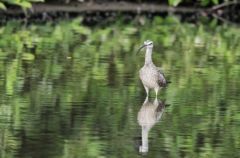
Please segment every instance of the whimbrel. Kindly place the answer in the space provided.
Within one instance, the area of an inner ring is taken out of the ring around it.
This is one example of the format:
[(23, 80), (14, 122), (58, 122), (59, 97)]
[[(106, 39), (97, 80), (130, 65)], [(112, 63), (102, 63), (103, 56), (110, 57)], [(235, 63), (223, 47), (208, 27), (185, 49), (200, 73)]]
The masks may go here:
[(152, 56), (153, 42), (149, 40), (146, 40), (143, 45), (139, 48), (138, 53), (142, 48), (146, 47), (145, 59), (145, 63), (143, 67), (141, 68), (139, 72), (140, 78), (146, 91), (148, 97), (149, 93), (149, 89), (154, 89), (157, 97), (158, 93), (158, 92), (160, 88), (166, 86), (167, 83), (163, 73), (161, 72), (160, 68), (156, 67), (152, 61)]

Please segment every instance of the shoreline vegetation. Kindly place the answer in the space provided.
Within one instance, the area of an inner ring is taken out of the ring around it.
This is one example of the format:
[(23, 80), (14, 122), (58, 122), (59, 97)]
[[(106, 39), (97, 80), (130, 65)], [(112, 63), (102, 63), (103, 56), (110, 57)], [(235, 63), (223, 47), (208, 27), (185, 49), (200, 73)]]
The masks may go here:
[(91, 14), (95, 13), (99, 14), (109, 12), (125, 13), (142, 14), (146, 13), (155, 14), (165, 14), (169, 15), (173, 14), (188, 15), (194, 15), (200, 17), (213, 17), (221, 21), (231, 23), (240, 23), (240, 16), (238, 12), (240, 5), (240, 1), (230, 1), (208, 0), (197, 2), (187, 3), (183, 1), (179, 0), (174, 0), (164, 1), (161, 3), (154, 1), (149, 2), (141, 1), (141, 3), (137, 1), (100, 1), (102, 2), (92, 0), (88, 1), (80, 0), (82, 1), (47, 1), (37, 0), (31, 1), (25, 0), (20, 3), (12, 4), (7, 1), (0, 0), (0, 16), (5, 17), (16, 18), (29, 19), (32, 17), (42, 17), (43, 21), (47, 17), (51, 17), (59, 13), (63, 13), (69, 17), (69, 14)]

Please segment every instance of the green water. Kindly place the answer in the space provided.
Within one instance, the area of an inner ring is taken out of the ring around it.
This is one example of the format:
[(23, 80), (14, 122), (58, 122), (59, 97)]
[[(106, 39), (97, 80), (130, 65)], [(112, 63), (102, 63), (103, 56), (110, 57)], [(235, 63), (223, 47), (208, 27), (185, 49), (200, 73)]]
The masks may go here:
[[(0, 157), (5, 158), (102, 158), (106, 157), (113, 158), (117, 157), (128, 158), (140, 157), (161, 158), (176, 158), (181, 157), (198, 158), (236, 158), (240, 157), (240, 40), (240, 29), (232, 26), (222, 25), (216, 25), (214, 21), (208, 24), (192, 24), (182, 23), (174, 18), (163, 19), (159, 18), (149, 21), (141, 17), (140, 22), (136, 21), (130, 24), (119, 22), (105, 26), (98, 26), (88, 27), (81, 24), (80, 19), (59, 22), (55, 24), (33, 24), (25, 26), (16, 22), (10, 22), (0, 28)], [(146, 95), (138, 76), (138, 71), (144, 63), (144, 53), (136, 55), (137, 48), (147, 39), (154, 41), (154, 48), (153, 59), (155, 64), (163, 69), (167, 78), (172, 83), (167, 87), (162, 89), (158, 97), (158, 101), (165, 102), (165, 107), (161, 104), (154, 109), (155, 93), (151, 92), (147, 108), (143, 105)], [(153, 119), (148, 128), (148, 152), (140, 154), (139, 149), (141, 145), (141, 120), (145, 122), (144, 115)]]

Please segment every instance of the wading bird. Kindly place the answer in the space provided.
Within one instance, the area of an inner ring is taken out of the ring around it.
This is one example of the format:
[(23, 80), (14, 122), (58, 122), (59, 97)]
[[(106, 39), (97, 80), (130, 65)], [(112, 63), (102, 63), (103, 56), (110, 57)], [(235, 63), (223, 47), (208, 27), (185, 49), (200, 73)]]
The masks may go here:
[(167, 83), (163, 73), (161, 71), (158, 67), (156, 67), (152, 61), (152, 56), (153, 42), (149, 40), (148, 40), (144, 42), (144, 43), (139, 49), (137, 53), (139, 53), (142, 48), (146, 47), (145, 59), (145, 63), (143, 67), (140, 69), (139, 74), (141, 80), (148, 96), (149, 94), (149, 89), (154, 89), (157, 97), (158, 93), (158, 92), (161, 87), (165, 87)]

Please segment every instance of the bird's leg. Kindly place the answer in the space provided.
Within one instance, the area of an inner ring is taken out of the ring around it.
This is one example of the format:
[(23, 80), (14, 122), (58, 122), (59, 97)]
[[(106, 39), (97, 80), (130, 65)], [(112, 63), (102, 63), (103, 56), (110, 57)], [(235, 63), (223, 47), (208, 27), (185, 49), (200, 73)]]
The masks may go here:
[(158, 88), (154, 88), (156, 95), (157, 98), (158, 94), (159, 88), (157, 87)]
[(147, 94), (147, 98), (149, 95), (149, 88), (145, 86), (144, 87)]
[(155, 107), (158, 107), (159, 103), (157, 96), (156, 96), (154, 101), (153, 104)]

